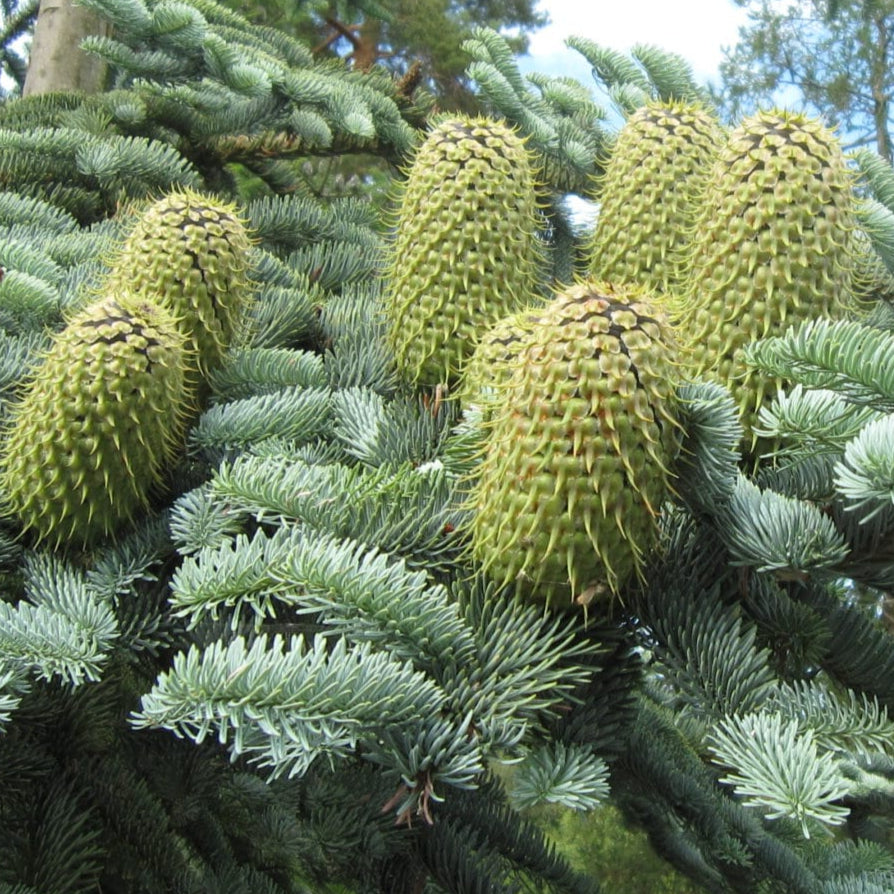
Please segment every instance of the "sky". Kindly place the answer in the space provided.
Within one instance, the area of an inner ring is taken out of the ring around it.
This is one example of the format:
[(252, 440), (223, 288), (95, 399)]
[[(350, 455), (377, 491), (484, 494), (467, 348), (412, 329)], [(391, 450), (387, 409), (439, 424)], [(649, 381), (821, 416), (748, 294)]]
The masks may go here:
[(663, 0), (540, 0), (537, 8), (551, 16), (551, 24), (530, 35), (530, 57), (519, 60), (522, 71), (539, 71), (546, 74), (571, 76), (588, 85), (593, 83), (589, 65), (580, 54), (565, 47), (564, 40), (571, 35), (585, 37), (607, 47), (625, 52), (636, 43), (652, 44), (681, 56), (690, 64), (698, 83), (717, 82), (723, 47), (736, 44), (738, 28), (746, 22), (746, 13), (731, 0), (685, 0), (676, 4)]

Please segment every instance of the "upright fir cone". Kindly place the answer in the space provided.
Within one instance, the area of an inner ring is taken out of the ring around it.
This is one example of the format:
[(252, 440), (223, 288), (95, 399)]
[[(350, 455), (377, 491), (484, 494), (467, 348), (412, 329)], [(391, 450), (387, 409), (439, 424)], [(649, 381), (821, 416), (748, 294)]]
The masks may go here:
[(400, 196), (394, 235), (388, 251), (385, 311), (388, 323), (388, 339), (403, 378), (417, 385), (455, 384), (480, 335), (501, 318), (526, 306), (538, 291), (542, 259), (538, 235), (537, 186), (532, 156), (517, 133), (503, 122), (480, 117), (451, 117), (437, 124), (417, 151)]
[(173, 192), (152, 203), (142, 211), (120, 250), (112, 260), (106, 291), (126, 289), (166, 304), (179, 319), (189, 338), (198, 374), (203, 375), (219, 363), (244, 321), (250, 294), (248, 272), (251, 238), (235, 206), (188, 189)]
[(485, 453), (470, 495), (472, 555), (493, 578), (539, 600), (587, 603), (595, 597), (617, 592), (641, 569), (657, 538), (656, 516), (669, 488), (670, 471), (679, 447), (680, 431), (675, 416), (675, 354), (667, 322), (641, 288), (590, 281), (568, 287), (524, 323), (510, 373), (502, 382), (487, 429)]
[(16, 402), (12, 404), (0, 451), (0, 489), (5, 510), (42, 541), (87, 545), (115, 532), (147, 503), (175, 449), (182, 443), (183, 423), (190, 396), (184, 380), (188, 359), (185, 336), (169, 309), (130, 292), (99, 299), (76, 314), (53, 339)]
[(694, 234), (694, 217), (701, 206), (711, 169), (724, 138), (723, 130), (712, 114), (698, 104), (655, 100), (635, 111), (620, 130), (604, 172), (595, 185), (594, 200), (600, 204), (598, 218), (587, 247), (589, 275), (602, 280), (638, 283), (654, 293), (673, 295), (680, 286), (682, 256)]
[(858, 248), (855, 236), (855, 209), (854, 176), (846, 163), (839, 141), (821, 122), (796, 113), (769, 110), (744, 119), (732, 133), (715, 166), (688, 257), (687, 286), (675, 322), (685, 364), (692, 377), (710, 377), (732, 389), (747, 430), (754, 425), (760, 407), (781, 385), (743, 362), (743, 346), (758, 339), (781, 334), (790, 326), (811, 318), (840, 316), (855, 303)]

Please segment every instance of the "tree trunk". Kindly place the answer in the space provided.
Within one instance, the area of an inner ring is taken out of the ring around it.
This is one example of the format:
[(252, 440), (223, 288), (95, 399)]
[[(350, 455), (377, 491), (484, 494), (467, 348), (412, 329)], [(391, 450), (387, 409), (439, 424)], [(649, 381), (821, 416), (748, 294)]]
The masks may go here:
[(364, 21), (359, 30), (359, 39), (354, 49), (353, 58), (355, 67), (361, 71), (369, 71), (380, 59), (381, 21), (370, 16)]
[(874, 18), (873, 23), (875, 30), (875, 44), (873, 48), (873, 63), (871, 67), (871, 89), (873, 100), (873, 118), (876, 135), (876, 147), (878, 154), (888, 161), (892, 162), (892, 147), (889, 122), (890, 101), (885, 88), (888, 62), (888, 52), (891, 35), (890, 27), (886, 15), (881, 15)]
[(78, 46), (84, 37), (94, 34), (108, 34), (111, 27), (94, 12), (76, 5), (70, 0), (42, 0), (35, 27), (28, 70), (22, 95), (38, 94), (57, 91), (80, 91), (90, 93), (100, 91), (104, 85), (106, 65), (99, 59), (82, 52)]

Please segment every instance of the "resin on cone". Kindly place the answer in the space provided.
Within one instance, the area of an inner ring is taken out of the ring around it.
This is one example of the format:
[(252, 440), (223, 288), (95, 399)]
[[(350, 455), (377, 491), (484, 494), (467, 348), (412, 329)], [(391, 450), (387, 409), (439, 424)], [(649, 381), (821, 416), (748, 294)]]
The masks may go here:
[(385, 309), (389, 341), (400, 373), (408, 381), (418, 385), (455, 384), (480, 335), (501, 318), (528, 305), (539, 290), (543, 256), (538, 235), (537, 186), (532, 157), (521, 138), (506, 123), (485, 118), (452, 117), (438, 123), (418, 149), (402, 189), (386, 269)]
[(642, 288), (591, 281), (565, 288), (524, 331), (523, 342), (487, 427), (485, 452), (470, 496), (472, 556), (491, 577), (539, 600), (580, 605), (620, 590), (641, 568), (657, 539), (657, 515), (670, 487), (670, 471), (680, 444), (680, 430), (675, 418), (675, 354), (668, 325)]

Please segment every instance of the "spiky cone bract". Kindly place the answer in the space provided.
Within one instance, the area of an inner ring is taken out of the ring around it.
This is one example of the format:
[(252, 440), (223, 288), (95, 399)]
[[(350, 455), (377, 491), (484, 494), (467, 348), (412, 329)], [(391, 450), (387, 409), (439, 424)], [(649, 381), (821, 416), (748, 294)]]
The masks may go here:
[(538, 321), (543, 304), (539, 303), (500, 319), (480, 336), (471, 355), (465, 364), (459, 386), (456, 391), (456, 397), (463, 408), (477, 407), (485, 419), (489, 416), (492, 403), (500, 398), (501, 392), (515, 365), (518, 353), (524, 344), (527, 330)]
[(122, 288), (164, 302), (181, 321), (190, 339), (197, 375), (203, 376), (218, 364), (245, 320), (250, 297), (249, 254), (253, 242), (236, 206), (188, 189), (172, 192), (151, 203), (140, 212), (122, 247), (111, 260), (111, 271), (105, 288), (109, 293)]
[(59, 545), (69, 542), (86, 546), (117, 531), (148, 503), (177, 447), (182, 441), (185, 408), (189, 401), (185, 383), (188, 351), (180, 325), (168, 309), (141, 296), (126, 292), (97, 300), (81, 310), (54, 337), (17, 399), (11, 406), (0, 452), (0, 490), (5, 510), (40, 540)]
[(747, 431), (752, 428), (761, 405), (782, 384), (745, 365), (742, 350), (751, 341), (783, 333), (787, 328), (809, 318), (840, 316), (856, 303), (855, 182), (836, 136), (819, 121), (798, 113), (765, 110), (747, 118), (734, 129), (715, 166), (692, 245), (684, 301), (674, 320), (688, 371), (694, 377), (710, 377), (731, 388)]
[(639, 283), (653, 292), (673, 294), (680, 284), (681, 256), (693, 234), (694, 218), (702, 202), (710, 170), (724, 139), (724, 131), (714, 116), (703, 107), (693, 103), (653, 100), (634, 112), (620, 130), (603, 174), (594, 182), (594, 200), (599, 203), (599, 215), (586, 247), (590, 276), (606, 280)]
[(572, 285), (557, 295), (525, 332), (523, 344), (488, 425), (484, 455), (469, 494), (471, 555), (491, 577), (534, 599), (567, 605), (618, 592), (641, 568), (657, 540), (657, 513), (669, 490), (672, 466), (681, 440), (675, 416), (675, 350), (667, 321), (641, 288), (590, 281)]
[(408, 171), (399, 197), (393, 238), (388, 246), (384, 303), (389, 343), (403, 378), (416, 385), (454, 384), (481, 333), (501, 318), (526, 306), (539, 290), (543, 260), (538, 234), (537, 182), (533, 158), (521, 137), (504, 122), (480, 117), (459, 117), (442, 120), (421, 144)]

